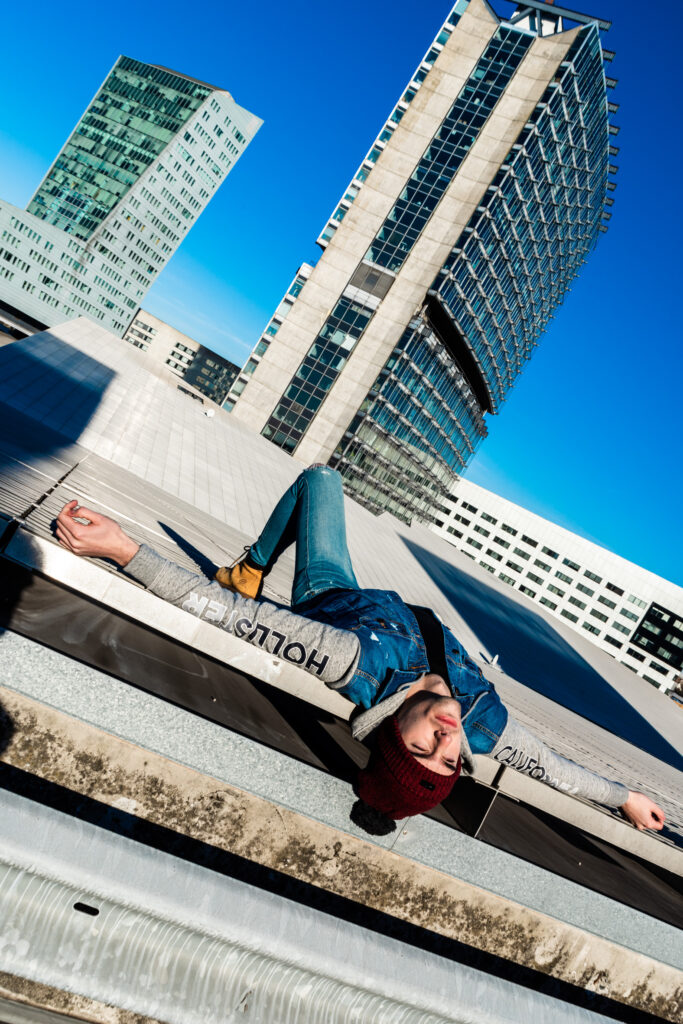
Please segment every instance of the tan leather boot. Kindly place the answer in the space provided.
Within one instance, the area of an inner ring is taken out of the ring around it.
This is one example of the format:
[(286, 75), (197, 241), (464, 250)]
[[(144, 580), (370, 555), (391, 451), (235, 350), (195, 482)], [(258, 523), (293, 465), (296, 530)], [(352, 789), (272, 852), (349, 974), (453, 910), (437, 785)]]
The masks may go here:
[(245, 558), (232, 566), (219, 568), (215, 574), (215, 578), (223, 588), (231, 590), (249, 598), (256, 598), (260, 595), (263, 584), (263, 570), (259, 569), (248, 564)]

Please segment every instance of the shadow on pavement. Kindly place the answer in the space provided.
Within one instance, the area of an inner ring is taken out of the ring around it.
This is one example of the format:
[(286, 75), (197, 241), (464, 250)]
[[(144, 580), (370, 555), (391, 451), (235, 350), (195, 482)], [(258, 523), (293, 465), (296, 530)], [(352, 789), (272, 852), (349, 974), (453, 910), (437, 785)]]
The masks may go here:
[(496, 590), (412, 541), (403, 538), (405, 544), (486, 648), (494, 655), (498, 655), (501, 668), (509, 676), (674, 767), (683, 771), (683, 757), (656, 729), (547, 622), (531, 608), (509, 599)]
[[(114, 376), (113, 370), (46, 332), (0, 347), (0, 556), (5, 549), (20, 522), (75, 466), (85, 452), (75, 444), (97, 409), (103, 393)], [(13, 611), (20, 599), (23, 585), (9, 580), (4, 572), (0, 578), (0, 630), (11, 626)]]

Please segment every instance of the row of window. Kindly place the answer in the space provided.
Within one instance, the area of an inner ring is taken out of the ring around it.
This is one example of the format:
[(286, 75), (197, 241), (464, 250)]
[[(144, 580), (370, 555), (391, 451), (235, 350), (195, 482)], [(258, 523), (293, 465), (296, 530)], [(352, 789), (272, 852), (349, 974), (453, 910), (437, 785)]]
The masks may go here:
[[(479, 512), (480, 518), (492, 525), (498, 525), (501, 531), (516, 537), (520, 531), (504, 522), (499, 523), (497, 518), (477, 508), (463, 499), (459, 506), (474, 515)], [(618, 596), (624, 596), (625, 590), (608, 581), (603, 582), (603, 577), (587, 569), (582, 572), (584, 577), (592, 582), (603, 585), (607, 589)], [(625, 599), (637, 607), (643, 609), (647, 608), (647, 602), (632, 594)], [(576, 573), (581, 571), (580, 565), (564, 556), (561, 563)], [(595, 596), (595, 590), (578, 581), (575, 585), (578, 590), (590, 597)], [(541, 559), (534, 559), (533, 564), (544, 571), (551, 572), (553, 565)], [(471, 520), (454, 511), (450, 517), (468, 527), (472, 525)], [(610, 609), (616, 608), (616, 603), (600, 593), (596, 599)], [(574, 583), (573, 578), (559, 570), (555, 570), (555, 576), (568, 585)], [(539, 545), (538, 541), (522, 533), (520, 541), (536, 549)], [(542, 546), (541, 551), (549, 558), (556, 560), (560, 557), (559, 553), (546, 546)], [(493, 542), (506, 549), (510, 549), (512, 543), (499, 536), (493, 536)], [(514, 553), (525, 560), (530, 560), (530, 553), (519, 547), (514, 547)], [(640, 616), (622, 608), (620, 613), (634, 621), (639, 621)], [(490, 536), (490, 532), (476, 523), (472, 528), (476, 532), (486, 537)], [(543, 582), (538, 576), (532, 576), (533, 580), (539, 584)], [(450, 497), (451, 502), (456, 505), (459, 499)], [(455, 532), (447, 528), (449, 533)]]
[[(679, 630), (683, 634), (683, 619), (677, 619), (662, 609), (656, 609), (656, 618), (664, 622), (662, 627), (643, 619), (640, 629), (646, 628), (656, 638), (649, 641), (638, 637), (637, 642), (649, 649), (662, 660), (671, 663), (675, 669), (677, 662), (676, 655), (665, 647), (659, 646), (659, 638), (666, 628)], [(602, 636), (605, 642), (617, 649), (623, 649), (623, 642), (606, 632), (602, 635), (600, 628), (588, 620), (584, 620), (580, 626), (597, 638)], [(524, 582), (519, 582), (518, 590), (532, 600), (538, 599), (540, 603), (552, 611), (558, 611), (558, 604), (544, 594), (540, 596)], [(627, 637), (631, 635), (633, 627), (614, 619), (609, 627)], [(668, 632), (663, 640), (675, 647), (683, 649), (683, 637)], [(609, 616), (595, 607), (589, 610), (590, 616), (605, 624), (609, 624)], [(565, 607), (559, 610), (560, 615), (575, 625), (579, 623), (579, 616)], [(560, 599), (565, 597), (565, 592), (552, 583), (547, 583), (545, 589)], [(497, 577), (510, 586), (515, 586), (519, 581), (500, 570)], [(568, 602), (584, 612), (588, 606), (575, 596), (570, 594)], [(604, 595), (598, 595), (598, 601), (613, 612), (617, 605)], [(531, 581), (543, 587), (545, 579), (528, 570), (525, 576)], [(484, 546), (473, 537), (466, 537), (464, 542), (479, 552)], [(643, 663), (646, 656), (628, 646), (626, 654)], [(488, 548), (485, 556), (501, 563), (504, 557), (492, 548)], [(653, 661), (649, 665), (660, 674), (667, 676), (669, 669)], [(626, 608), (621, 608), (620, 613), (630, 620), (638, 621), (640, 617)], [(492, 574), (496, 572), (496, 567), (483, 559), (477, 564)], [(525, 568), (509, 559), (504, 564), (519, 573)], [(454, 527), (448, 525), (445, 531), (461, 539), (464, 535)], [(647, 606), (641, 599), (632, 594), (628, 601), (639, 606)], [(477, 509), (463, 501), (462, 507), (466, 507), (468, 512), (476, 513)], [(595, 592), (581, 584), (577, 585), (592, 596)], [(453, 516), (465, 524), (471, 522), (464, 517)], [(462, 551), (470, 557), (476, 557), (467, 551)], [(615, 592), (621, 588), (611, 587)], [(563, 575), (556, 571), (556, 577)]]

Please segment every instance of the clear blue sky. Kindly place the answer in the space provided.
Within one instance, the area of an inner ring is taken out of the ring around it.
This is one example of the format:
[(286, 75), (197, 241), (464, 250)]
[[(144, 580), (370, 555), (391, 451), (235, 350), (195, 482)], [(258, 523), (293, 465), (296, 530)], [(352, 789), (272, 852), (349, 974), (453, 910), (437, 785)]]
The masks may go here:
[[(240, 364), (244, 361), (300, 263), (317, 259), (316, 237), (451, 6), (448, 0), (431, 0), (417, 5), (406, 0), (351, 0), (333, 5), (297, 0), (289, 3), (233, 4), (208, 0), (197, 9), (175, 0), (87, 7), (87, 17), (39, 0), (31, 5), (11, 4), (3, 11), (4, 48), (0, 71), (0, 197), (23, 207), (120, 52), (182, 71), (229, 90), (237, 101), (265, 119), (263, 128), (148, 295), (145, 308)], [(611, 72), (620, 81), (612, 97), (622, 105), (614, 120), (621, 126), (618, 185), (612, 221), (499, 416), (488, 420), (490, 433), (468, 471), (469, 478), (683, 585), (683, 554), (675, 542), (681, 537), (681, 433), (678, 409), (681, 384), (681, 218), (677, 182), (682, 161), (677, 69), (679, 4), (666, 0), (649, 7), (633, 0), (580, 0), (578, 7), (614, 22), (605, 44), (618, 53)]]

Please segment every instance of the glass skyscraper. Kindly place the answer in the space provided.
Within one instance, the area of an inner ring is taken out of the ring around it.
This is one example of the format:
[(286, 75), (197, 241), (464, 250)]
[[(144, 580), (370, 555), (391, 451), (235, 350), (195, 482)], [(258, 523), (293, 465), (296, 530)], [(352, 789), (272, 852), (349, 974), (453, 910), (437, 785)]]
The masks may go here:
[(228, 92), (177, 72), (122, 56), (118, 59), (24, 211), (0, 201), (0, 304), (37, 326), (46, 327), (85, 314), (121, 337), (126, 332), (148, 289), (260, 127), (261, 120), (236, 103)]
[(339, 468), (349, 492), (373, 509), (429, 519), (486, 433), (485, 415), (496, 413), (609, 217), (614, 128), (610, 123), (609, 80), (603, 67), (614, 55), (602, 48), (601, 35), (608, 23), (535, 0), (500, 18), (484, 0), (458, 0), (318, 239), (324, 251), (315, 268), (307, 268), (298, 295), (286, 295), (228, 397), (236, 415), (304, 462), (323, 461)]

